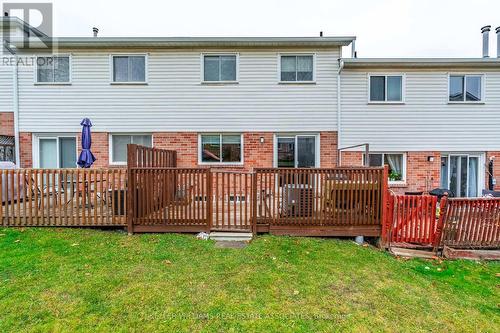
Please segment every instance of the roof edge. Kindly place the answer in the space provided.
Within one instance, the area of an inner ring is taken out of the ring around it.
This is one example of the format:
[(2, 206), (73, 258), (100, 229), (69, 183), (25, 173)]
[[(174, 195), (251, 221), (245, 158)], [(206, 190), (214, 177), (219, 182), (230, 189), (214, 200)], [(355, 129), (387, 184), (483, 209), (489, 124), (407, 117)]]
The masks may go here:
[[(44, 38), (37, 40), (30, 41), (31, 48), (38, 43), (42, 46), (42, 44), (70, 48), (98, 48), (121, 47), (125, 48), (144, 47), (170, 48), (175, 47), (250, 47), (254, 46), (259, 47), (287, 46), (300, 47), (321, 47), (346, 46), (352, 43), (357, 37), (348, 36), (346, 37), (74, 37)], [(14, 40), (10, 42), (20, 49), (23, 49), (23, 40)]]
[(500, 58), (347, 58), (343, 59), (344, 64), (344, 68), (348, 69), (351, 68), (397, 68), (395, 67), (420, 68), (447, 67), (499, 67), (500, 70)]

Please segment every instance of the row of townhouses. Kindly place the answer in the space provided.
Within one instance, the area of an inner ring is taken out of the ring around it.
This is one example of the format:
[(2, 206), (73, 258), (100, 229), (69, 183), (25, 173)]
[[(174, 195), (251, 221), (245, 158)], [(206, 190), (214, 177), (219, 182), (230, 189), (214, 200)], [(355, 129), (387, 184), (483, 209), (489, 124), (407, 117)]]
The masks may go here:
[[(435, 188), (448, 188), (458, 196), (479, 196), (484, 188), (499, 187), (500, 167), (494, 168), (494, 157), (500, 158), (500, 58), (488, 57), (489, 27), (483, 29), (483, 56), (476, 58), (361, 59), (355, 57), (354, 37), (267, 38), (138, 38), (80, 37), (56, 38), (52, 40), (57, 52), (47, 55), (43, 49), (11, 41), (11, 46), (19, 59), (36, 58), (35, 64), (0, 65), (0, 135), (15, 138), (18, 162), (21, 167), (50, 168), (75, 167), (79, 143), (82, 118), (90, 118), (93, 124), (92, 150), (97, 158), (95, 167), (120, 167), (126, 164), (126, 145), (132, 143), (177, 150), (179, 167), (211, 167), (250, 170), (257, 167), (315, 167), (358, 166), (368, 163), (373, 166), (389, 165), (391, 188), (399, 192), (428, 191)], [(10, 22), (11, 36), (44, 38), (43, 34), (35, 29), (27, 28), (17, 18), (3, 18)], [(342, 58), (342, 48), (352, 45), (351, 58)], [(369, 143), (369, 157), (365, 157), (366, 147)]]

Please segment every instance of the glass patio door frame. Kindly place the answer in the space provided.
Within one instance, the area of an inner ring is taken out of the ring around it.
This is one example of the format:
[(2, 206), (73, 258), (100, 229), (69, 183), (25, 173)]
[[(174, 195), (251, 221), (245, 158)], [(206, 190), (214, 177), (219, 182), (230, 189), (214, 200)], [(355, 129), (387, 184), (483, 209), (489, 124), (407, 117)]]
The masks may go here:
[[(460, 197), (460, 184), (462, 183), (462, 179), (461, 168), (462, 166), (460, 162), (461, 158), (466, 157), (467, 159), (467, 166), (466, 187), (465, 191), (466, 195), (465, 197), (469, 197), (470, 162), (470, 158), (477, 158), (478, 163), (476, 173), (477, 171), (476, 180), (477, 184), (476, 195), (480, 197), (480, 192), (484, 185), (484, 178), (482, 177), (484, 164), (483, 161), (483, 155), (475, 153), (447, 153), (440, 156), (447, 158), (447, 188), (453, 191), (456, 197)], [(451, 188), (451, 157), (456, 157), (458, 162), (457, 163), (457, 177), (456, 188)]]
[[(36, 147), (34, 147), (36, 150), (33, 156), (37, 157), (36, 163), (34, 163), (35, 168), (40, 168), (41, 157), (40, 150), (40, 140), (56, 140), (56, 162), (57, 168), (61, 168), (60, 144), (60, 139), (68, 138), (75, 139), (75, 149), (76, 157), (78, 157), (78, 141), (75, 135), (41, 135), (36, 137)], [(74, 168), (77, 168), (76, 159)]]
[(294, 139), (294, 168), (298, 168), (299, 161), (298, 160), (298, 142), (299, 138), (314, 138), (315, 142), (314, 143), (315, 147), (314, 148), (314, 158), (315, 160), (313, 168), (319, 168), (319, 148), (320, 150), (319, 141), (319, 135), (315, 134), (285, 134), (281, 135), (277, 134), (279, 135), (275, 135), (275, 141), (274, 166), (278, 168), (278, 151), (279, 145), (278, 140), (282, 138), (285, 139)]

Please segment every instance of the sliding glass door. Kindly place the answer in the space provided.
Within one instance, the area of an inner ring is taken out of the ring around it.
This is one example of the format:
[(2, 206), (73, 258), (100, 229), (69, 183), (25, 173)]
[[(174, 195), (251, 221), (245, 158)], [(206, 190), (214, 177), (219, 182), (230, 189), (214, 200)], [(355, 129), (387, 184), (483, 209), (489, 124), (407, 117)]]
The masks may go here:
[(283, 136), (277, 137), (277, 166), (280, 168), (311, 168), (316, 167), (317, 152), (316, 149), (316, 136), (312, 135), (297, 135), (295, 136)]
[(38, 143), (38, 163), (40, 168), (54, 169), (55, 168), (75, 168), (77, 158), (76, 141), (76, 137), (40, 137)]
[(476, 155), (462, 154), (451, 154), (441, 156), (441, 187), (449, 189), (458, 197), (475, 197), (479, 195), (480, 185), (480, 156)]

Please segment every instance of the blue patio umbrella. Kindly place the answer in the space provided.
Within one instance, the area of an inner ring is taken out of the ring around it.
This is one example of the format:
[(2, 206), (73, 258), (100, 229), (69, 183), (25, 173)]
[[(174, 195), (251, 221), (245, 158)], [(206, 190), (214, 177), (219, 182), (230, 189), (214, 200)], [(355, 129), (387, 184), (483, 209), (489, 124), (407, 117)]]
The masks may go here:
[(90, 150), (91, 146), (91, 132), (90, 128), (92, 124), (89, 118), (85, 118), (81, 121), (82, 129), (81, 141), (82, 145), (82, 150), (79, 156), (77, 163), (80, 167), (85, 168), (89, 168), (93, 164), (96, 159)]

